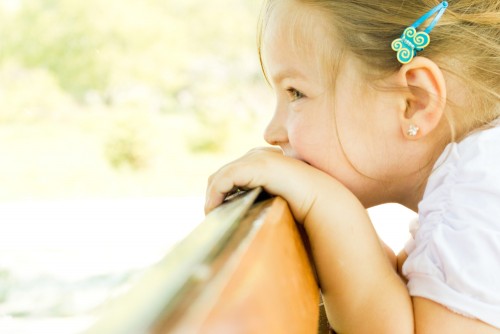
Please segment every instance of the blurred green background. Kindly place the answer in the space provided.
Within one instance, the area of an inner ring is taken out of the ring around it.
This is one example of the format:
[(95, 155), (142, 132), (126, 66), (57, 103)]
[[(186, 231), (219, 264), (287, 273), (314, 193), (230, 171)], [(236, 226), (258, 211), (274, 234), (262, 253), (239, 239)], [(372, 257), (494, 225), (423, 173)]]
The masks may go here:
[(128, 197), (203, 195), (206, 183), (206, 178), (222, 164), (244, 153), (251, 147), (263, 144), (261, 133), (271, 110), (271, 93), (261, 75), (256, 49), (256, 27), (261, 3), (253, 0), (184, 0), (180, 1), (150, 0), (0, 0), (0, 201), (39, 199), (97, 197)]
[[(262, 76), (256, 50), (256, 33), (261, 0), (0, 0), (0, 225), (0, 333), (79, 333), (93, 321), (103, 302), (128, 286), (140, 271), (157, 261), (202, 219), (202, 203), (207, 177), (219, 167), (255, 146), (263, 145), (262, 132), (273, 108), (272, 93)], [(379, 221), (390, 222), (385, 214)], [(393, 244), (401, 244), (401, 238), (396, 238)]]

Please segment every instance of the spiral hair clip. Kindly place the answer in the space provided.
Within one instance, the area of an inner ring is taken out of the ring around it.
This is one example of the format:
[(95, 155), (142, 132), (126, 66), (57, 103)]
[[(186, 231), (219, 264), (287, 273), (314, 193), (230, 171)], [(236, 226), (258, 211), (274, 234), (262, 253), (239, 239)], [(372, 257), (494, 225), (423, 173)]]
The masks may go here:
[[(397, 58), (400, 63), (404, 64), (409, 63), (418, 52), (423, 50), (430, 42), (430, 38), (429, 34), (445, 11), (448, 6), (448, 2), (443, 0), (440, 4), (433, 8), (422, 16), (410, 26), (406, 28), (400, 38), (394, 40), (391, 45), (392, 49), (397, 52)], [(417, 32), (416, 29), (434, 14), (437, 14), (425, 30)]]

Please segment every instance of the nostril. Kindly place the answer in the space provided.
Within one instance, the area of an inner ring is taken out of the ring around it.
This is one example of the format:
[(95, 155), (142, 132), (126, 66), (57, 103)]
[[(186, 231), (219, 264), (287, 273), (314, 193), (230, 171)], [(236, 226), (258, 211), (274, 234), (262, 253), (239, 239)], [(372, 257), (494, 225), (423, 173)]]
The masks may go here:
[(273, 126), (271, 123), (266, 129), (264, 133), (264, 139), (268, 144), (273, 145), (279, 145), (280, 143), (284, 143), (288, 141), (287, 133), (285, 128), (280, 126)]
[(265, 131), (263, 136), (265, 141), (269, 144), (272, 145), (276, 145), (277, 143), (276, 139), (275, 138), (272, 133), (270, 126), (268, 126)]
[(264, 136), (265, 141), (269, 144), (274, 146), (279, 144), (278, 143), (278, 142), (274, 140), (270, 139), (266, 136)]

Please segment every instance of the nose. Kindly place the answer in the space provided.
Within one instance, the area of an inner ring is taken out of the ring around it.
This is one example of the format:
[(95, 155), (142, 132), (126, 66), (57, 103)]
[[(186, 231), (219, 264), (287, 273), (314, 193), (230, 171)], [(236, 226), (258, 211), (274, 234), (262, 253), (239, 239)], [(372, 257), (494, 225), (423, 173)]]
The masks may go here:
[(286, 125), (286, 113), (279, 110), (279, 106), (277, 106), (275, 112), (264, 133), (264, 138), (266, 142), (272, 145), (279, 145), (288, 142), (288, 137)]

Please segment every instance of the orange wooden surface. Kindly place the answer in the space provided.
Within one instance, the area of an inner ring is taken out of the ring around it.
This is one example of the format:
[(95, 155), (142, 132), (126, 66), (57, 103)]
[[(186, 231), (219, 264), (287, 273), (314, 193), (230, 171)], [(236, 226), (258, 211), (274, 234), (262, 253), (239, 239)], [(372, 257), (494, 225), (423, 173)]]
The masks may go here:
[(188, 311), (178, 315), (174, 323), (159, 323), (153, 333), (215, 333), (220, 334), (229, 333), (233, 334), (268, 333), (298, 333), (305, 334), (318, 332), (319, 306), (319, 292), (310, 263), (299, 233), (285, 201), (280, 198), (274, 198), (265, 202), (255, 204), (242, 223), (240, 234), (230, 241), (227, 248), (231, 252), (222, 255), (218, 264), (217, 273), (207, 284), (197, 297), (190, 300), (191, 306)]

